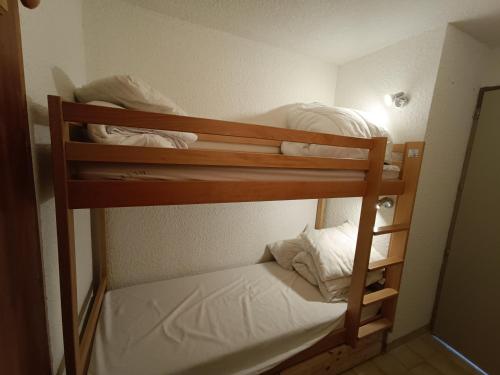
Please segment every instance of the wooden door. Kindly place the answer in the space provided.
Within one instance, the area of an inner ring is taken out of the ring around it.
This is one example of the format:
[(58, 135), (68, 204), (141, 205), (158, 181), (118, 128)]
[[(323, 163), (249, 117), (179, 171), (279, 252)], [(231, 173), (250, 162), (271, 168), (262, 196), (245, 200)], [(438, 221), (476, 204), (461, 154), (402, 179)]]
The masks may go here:
[[(31, 158), (29, 130), (27, 116), (18, 8), (17, 0), (0, 0), (0, 295), (0, 374), (47, 374), (51, 372), (45, 312), (43, 281), (35, 192)], [(31, 6), (37, 5), (35, 1), (25, 1)]]
[(499, 348), (500, 326), (500, 143), (500, 87), (481, 90), (479, 109), (479, 116), (473, 128), (455, 211), (455, 216), (448, 243), (447, 256), (440, 292), (437, 302), (437, 309), (433, 328), (436, 335), (488, 373), (493, 374), (500, 374), (500, 352)]

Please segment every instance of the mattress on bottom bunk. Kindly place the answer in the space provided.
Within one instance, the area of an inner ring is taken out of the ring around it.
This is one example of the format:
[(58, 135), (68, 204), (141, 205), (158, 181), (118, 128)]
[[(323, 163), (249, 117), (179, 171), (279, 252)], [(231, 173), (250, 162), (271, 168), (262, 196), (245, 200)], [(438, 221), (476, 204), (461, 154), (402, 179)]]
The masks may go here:
[[(270, 368), (296, 353), (312, 345), (334, 329), (342, 327), (347, 303), (326, 303), (317, 289), (294, 272), (285, 270), (274, 262), (254, 265), (119, 289), (107, 292), (103, 304), (101, 317), (97, 327), (89, 373), (93, 375), (134, 374), (242, 374), (257, 373)], [(371, 306), (363, 311), (363, 318), (374, 316), (379, 306)]]
[[(139, 164), (135, 165), (125, 164), (97, 163), (99, 164), (81, 164), (76, 171), (77, 177), (83, 179), (104, 179), (127, 180), (166, 180), (177, 181), (181, 180), (200, 181), (324, 181), (351, 180), (364, 180), (366, 175), (364, 171), (342, 170), (291, 169), (238, 167), (192, 166), (170, 166)], [(392, 165), (385, 165), (383, 173), (383, 179), (399, 179), (399, 167)]]

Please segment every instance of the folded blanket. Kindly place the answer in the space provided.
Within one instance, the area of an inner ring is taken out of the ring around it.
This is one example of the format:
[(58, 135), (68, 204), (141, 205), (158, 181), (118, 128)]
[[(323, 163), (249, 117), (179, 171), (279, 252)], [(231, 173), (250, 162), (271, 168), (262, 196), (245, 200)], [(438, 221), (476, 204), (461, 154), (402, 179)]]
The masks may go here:
[[(350, 286), (356, 245), (357, 233), (357, 228), (348, 222), (338, 227), (330, 228), (319, 230), (311, 230), (306, 233), (302, 234), (303, 242), (303, 250), (295, 256), (292, 262), (292, 266), (298, 273), (312, 284), (317, 285), (325, 299), (330, 302), (342, 300), (346, 300)], [(375, 283), (383, 278), (383, 272), (380, 270), (369, 272), (366, 281), (366, 286)], [(372, 247), (371, 252), (370, 261), (376, 261), (384, 258), (377, 250)]]
[[(187, 149), (189, 144), (196, 142), (198, 136), (193, 133), (140, 128), (136, 128), (120, 127), (108, 125), (94, 124), (88, 124), (87, 128), (88, 134), (91, 140), (97, 143), (121, 145), (170, 148)], [(97, 101), (93, 101), (86, 104), (103, 106), (115, 108), (124, 108), (117, 105), (105, 102)]]
[[(382, 127), (373, 122), (369, 113), (347, 108), (335, 107), (331, 107), (316, 103), (310, 104), (297, 104), (288, 111), (287, 126), (292, 129), (363, 138), (380, 137), (387, 137), (388, 141), (385, 158), (388, 163), (391, 159), (392, 145), (389, 133)], [(359, 159), (366, 159), (368, 154), (367, 150), (362, 149), (346, 148), (324, 145), (309, 144), (292, 142), (282, 142), (281, 149), (283, 154), (295, 156), (310, 156)]]

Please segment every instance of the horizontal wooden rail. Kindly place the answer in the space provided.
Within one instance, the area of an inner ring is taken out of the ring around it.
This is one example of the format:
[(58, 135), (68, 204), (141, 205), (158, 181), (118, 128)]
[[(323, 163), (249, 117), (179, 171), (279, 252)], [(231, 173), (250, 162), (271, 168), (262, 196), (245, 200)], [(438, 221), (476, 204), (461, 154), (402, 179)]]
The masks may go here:
[(393, 224), (391, 225), (375, 227), (374, 230), (373, 234), (376, 235), (381, 235), (393, 233), (408, 230), (410, 226), (409, 224)]
[(366, 188), (366, 181), (318, 181), (312, 182), (302, 181), (298, 182), (290, 181), (269, 182), (265, 181), (152, 181), (87, 180), (68, 180), (68, 200), (69, 208), (75, 209), (84, 208), (101, 208), (162, 205), (169, 205), (263, 201), (289, 200), (363, 196)]
[(198, 134), (198, 141), (203, 142), (210, 142), (225, 143), (236, 144), (253, 145), (260, 146), (277, 147), (277, 148), (281, 147), (281, 141), (263, 139), (226, 136), (207, 134)]
[(209, 150), (187, 150), (130, 146), (108, 145), (91, 143), (67, 142), (65, 146), (67, 160), (76, 161), (124, 163), (137, 163), (179, 165), (231, 166), (242, 167), (277, 168), (316, 169), (359, 170), (368, 170), (369, 166), (368, 160), (323, 158), (317, 157), (310, 157), (290, 156), (278, 154)]
[(131, 127), (166, 130), (170, 130), (219, 135), (248, 138), (264, 139), (336, 146), (341, 147), (371, 149), (373, 145), (373, 139), (350, 137), (267, 126), (246, 124), (235, 122), (199, 118), (183, 116), (162, 114), (81, 104), (77, 103), (63, 102), (62, 105), (64, 121), (102, 124)]
[(391, 180), (393, 179), (389, 180), (383, 180), (382, 182), (380, 191), (380, 195), (400, 195), (404, 193), (405, 187), (405, 183), (403, 180), (397, 179)]
[(392, 298), (398, 295), (398, 291), (395, 290), (391, 288), (383, 288), (385, 289), (378, 290), (378, 291), (367, 294), (363, 297), (363, 306), (366, 306), (372, 304), (376, 302), (382, 301), (389, 298)]
[(359, 330), (358, 335), (358, 339), (362, 339), (363, 338), (384, 330), (388, 329), (392, 326), (392, 322), (390, 320), (386, 319), (381, 319), (374, 321), (360, 327)]
[(404, 259), (400, 257), (390, 257), (377, 261), (370, 263), (368, 268), (370, 272), (371, 271), (380, 269), (403, 263)]

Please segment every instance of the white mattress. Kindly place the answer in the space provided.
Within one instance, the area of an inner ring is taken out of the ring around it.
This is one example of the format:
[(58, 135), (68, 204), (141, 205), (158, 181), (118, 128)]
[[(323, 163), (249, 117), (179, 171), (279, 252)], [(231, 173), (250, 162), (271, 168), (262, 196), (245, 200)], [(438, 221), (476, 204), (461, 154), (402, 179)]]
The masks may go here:
[[(331, 331), (342, 326), (347, 303), (325, 303), (317, 289), (299, 276), (296, 272), (284, 270), (274, 262), (270, 262), (194, 276), (129, 287), (107, 292), (103, 304), (101, 317), (97, 327), (89, 373), (94, 375), (161, 374), (216, 374), (257, 373), (270, 368), (296, 353), (312, 345)], [(364, 318), (377, 314), (378, 306), (373, 306), (363, 312)]]
[[(76, 173), (78, 178), (85, 179), (143, 180), (168, 180), (177, 181), (181, 180), (202, 181), (243, 181), (247, 180), (258, 181), (326, 181), (349, 180), (365, 180), (365, 171), (341, 170), (292, 169), (264, 168), (195, 166), (171, 166), (140, 164), (133, 165), (126, 164), (96, 163), (94, 164), (83, 164), (79, 165)], [(383, 173), (383, 179), (397, 179), (399, 175), (399, 167), (392, 165), (385, 165)]]

